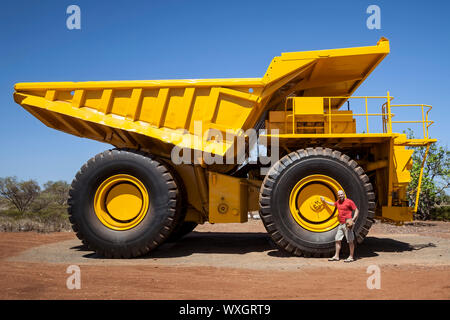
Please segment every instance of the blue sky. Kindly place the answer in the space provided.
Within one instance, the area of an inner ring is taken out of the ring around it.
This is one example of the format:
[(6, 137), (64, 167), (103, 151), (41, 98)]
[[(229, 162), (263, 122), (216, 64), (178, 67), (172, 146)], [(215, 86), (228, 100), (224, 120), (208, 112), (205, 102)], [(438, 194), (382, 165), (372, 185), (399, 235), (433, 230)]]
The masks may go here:
[[(179, 0), (145, 1), (46, 0), (42, 1), (4, 0), (0, 12), (0, 134), (3, 140), (0, 155), (0, 177), (16, 175), (19, 179), (36, 179), (40, 184), (50, 180), (71, 180), (83, 163), (96, 154), (108, 149), (109, 145), (72, 136), (46, 127), (13, 101), (13, 85), (18, 82), (165, 79), (247, 77), (262, 77), (273, 57), (283, 52), (374, 45), (382, 35), (390, 40), (391, 52), (354, 95), (385, 95), (388, 89), (398, 103), (423, 103), (433, 105), (431, 119), (437, 121), (430, 129), (431, 137), (439, 139), (442, 144), (449, 145), (448, 125), (450, 110), (450, 82), (448, 78), (450, 71), (450, 25), (448, 21), (450, 6), (448, 1), (218, 1), (183, 1)], [(67, 6), (75, 4), (81, 8), (81, 30), (68, 30), (66, 26)], [(366, 27), (367, 7), (373, 3), (381, 8), (381, 30), (370, 30)]]

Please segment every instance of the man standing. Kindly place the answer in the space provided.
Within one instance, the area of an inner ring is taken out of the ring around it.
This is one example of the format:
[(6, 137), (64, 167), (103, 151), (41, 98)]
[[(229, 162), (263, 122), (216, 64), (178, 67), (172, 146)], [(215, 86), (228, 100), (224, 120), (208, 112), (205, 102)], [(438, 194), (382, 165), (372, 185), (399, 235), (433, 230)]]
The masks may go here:
[[(327, 201), (322, 197), (320, 197), (323, 202), (329, 205), (337, 207), (339, 224), (337, 232), (335, 238), (336, 250), (335, 255), (328, 261), (339, 261), (339, 254), (341, 247), (341, 242), (344, 236), (344, 234), (349, 246), (350, 250), (350, 254), (348, 258), (344, 262), (354, 262), (354, 240), (353, 225), (357, 218), (359, 211), (354, 202), (350, 199), (346, 198), (345, 194), (342, 190), (338, 190), (338, 199), (335, 203)], [(352, 217), (352, 212), (355, 211), (354, 217)]]

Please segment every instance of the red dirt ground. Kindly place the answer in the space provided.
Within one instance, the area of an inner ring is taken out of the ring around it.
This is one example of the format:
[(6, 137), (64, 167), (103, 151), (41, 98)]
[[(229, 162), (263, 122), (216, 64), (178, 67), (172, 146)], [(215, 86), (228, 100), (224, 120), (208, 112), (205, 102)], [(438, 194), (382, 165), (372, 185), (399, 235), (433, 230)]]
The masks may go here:
[[(381, 266), (381, 289), (369, 290), (365, 284), (369, 275), (366, 266), (349, 264), (347, 269), (341, 264), (338, 269), (336, 263), (328, 263), (325, 258), (322, 267), (303, 267), (296, 270), (273, 270), (202, 266), (159, 265), (145, 263), (125, 265), (108, 264), (108, 260), (101, 264), (81, 264), (81, 290), (68, 290), (65, 283), (69, 275), (66, 273), (67, 263), (42, 263), (9, 259), (31, 248), (77, 238), (72, 232), (41, 234), (30, 232), (21, 233), (0, 233), (0, 267), (1, 281), (0, 299), (163, 299), (167, 300), (182, 299), (256, 299), (384, 299), (450, 299), (450, 264), (436, 265), (396, 264)], [(437, 226), (446, 239), (450, 223)], [(249, 223), (258, 233), (262, 230), (258, 221)], [(236, 226), (222, 226), (220, 232), (228, 229), (235, 233)], [(199, 226), (197, 234), (208, 230), (209, 226)], [(251, 259), (258, 263), (258, 255), (252, 255)], [(378, 232), (386, 233), (377, 224)], [(414, 236), (421, 237), (419, 230)], [(241, 255), (236, 255), (236, 259), (241, 259)], [(284, 256), (278, 259), (291, 259)]]

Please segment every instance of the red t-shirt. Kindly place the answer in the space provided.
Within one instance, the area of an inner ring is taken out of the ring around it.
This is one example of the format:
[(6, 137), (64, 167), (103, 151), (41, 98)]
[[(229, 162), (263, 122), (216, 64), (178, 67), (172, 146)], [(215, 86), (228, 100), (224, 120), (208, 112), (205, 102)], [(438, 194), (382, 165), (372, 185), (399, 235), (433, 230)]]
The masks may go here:
[(345, 223), (346, 219), (351, 219), (352, 217), (352, 210), (356, 210), (356, 206), (353, 201), (347, 198), (342, 202), (336, 200), (335, 204), (334, 204), (338, 211), (338, 218), (340, 223)]

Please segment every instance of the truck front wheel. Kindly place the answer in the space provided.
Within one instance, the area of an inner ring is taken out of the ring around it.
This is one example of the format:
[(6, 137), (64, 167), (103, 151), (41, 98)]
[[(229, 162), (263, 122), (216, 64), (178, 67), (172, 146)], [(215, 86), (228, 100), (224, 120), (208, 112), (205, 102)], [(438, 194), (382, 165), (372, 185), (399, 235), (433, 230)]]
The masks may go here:
[(374, 210), (375, 206), (373, 188), (362, 168), (358, 166), (356, 162), (340, 152), (322, 148), (307, 148), (290, 153), (278, 161), (270, 170), (263, 182), (260, 192), (260, 214), (265, 227), (273, 240), (283, 250), (298, 256), (328, 256), (335, 252), (334, 238), (339, 224), (336, 207), (323, 203), (320, 198), (324, 197), (328, 202), (335, 202), (337, 198), (337, 192), (342, 189), (348, 198), (354, 201), (359, 210), (359, 215), (353, 229), (358, 243), (361, 243), (367, 234), (373, 222)]

